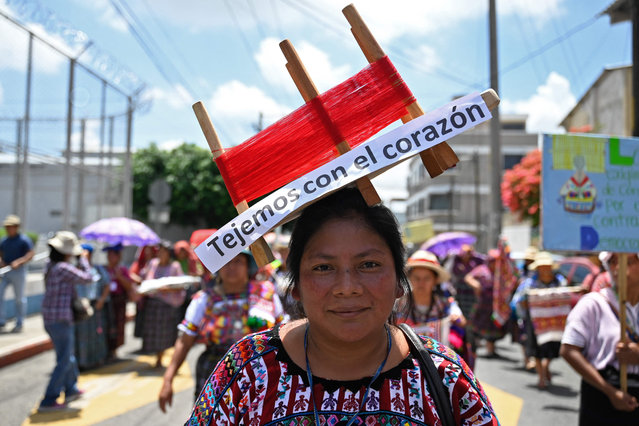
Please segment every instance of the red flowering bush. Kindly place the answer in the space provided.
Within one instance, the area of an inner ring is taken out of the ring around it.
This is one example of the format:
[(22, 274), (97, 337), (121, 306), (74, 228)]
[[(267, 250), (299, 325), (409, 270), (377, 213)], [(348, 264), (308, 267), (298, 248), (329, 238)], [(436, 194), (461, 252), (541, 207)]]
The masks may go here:
[(535, 227), (539, 225), (540, 211), (540, 189), (541, 167), (541, 150), (535, 150), (530, 152), (516, 165), (512, 169), (505, 171), (501, 185), (501, 192), (502, 202), (504, 206), (508, 207), (510, 211), (519, 215), (520, 220), (527, 219), (531, 219), (532, 223)]

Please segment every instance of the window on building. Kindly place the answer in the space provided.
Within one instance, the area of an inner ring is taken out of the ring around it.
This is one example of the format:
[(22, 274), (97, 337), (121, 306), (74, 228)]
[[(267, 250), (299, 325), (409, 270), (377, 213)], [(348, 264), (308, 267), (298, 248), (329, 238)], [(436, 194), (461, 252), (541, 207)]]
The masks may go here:
[(523, 159), (524, 155), (518, 154), (507, 154), (505, 155), (504, 156), (504, 170), (508, 170), (512, 168), (517, 164)]
[(519, 122), (502, 122), (501, 124), (502, 130), (520, 130), (524, 131), (526, 123), (523, 121)]
[(451, 200), (451, 193), (445, 193), (443, 194), (431, 194), (429, 198), (429, 210), (450, 210), (452, 205)]

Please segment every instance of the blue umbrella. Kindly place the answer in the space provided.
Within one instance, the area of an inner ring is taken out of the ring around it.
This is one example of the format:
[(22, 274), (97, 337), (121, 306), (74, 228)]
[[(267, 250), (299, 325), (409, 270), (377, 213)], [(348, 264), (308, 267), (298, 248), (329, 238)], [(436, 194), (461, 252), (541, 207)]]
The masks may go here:
[(431, 238), (421, 245), (420, 249), (429, 251), (435, 254), (441, 259), (445, 257), (450, 251), (459, 251), (464, 244), (472, 245), (476, 242), (476, 238), (474, 235), (464, 232), (443, 232)]

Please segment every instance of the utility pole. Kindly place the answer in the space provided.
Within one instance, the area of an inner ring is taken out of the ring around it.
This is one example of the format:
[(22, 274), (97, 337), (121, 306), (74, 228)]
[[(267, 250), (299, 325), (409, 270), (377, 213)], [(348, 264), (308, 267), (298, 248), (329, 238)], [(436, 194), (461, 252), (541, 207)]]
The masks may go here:
[[(501, 232), (502, 214), (501, 189), (500, 191), (503, 165), (500, 136), (501, 127), (500, 123), (499, 106), (492, 111), (492, 118), (490, 122), (491, 138), (491, 163), (490, 167), (491, 173), (491, 195), (490, 234), (487, 240), (490, 247), (496, 247)], [(499, 77), (498, 60), (497, 37), (496, 6), (496, 0), (489, 0), (489, 23), (490, 55), (490, 87), (499, 94)]]

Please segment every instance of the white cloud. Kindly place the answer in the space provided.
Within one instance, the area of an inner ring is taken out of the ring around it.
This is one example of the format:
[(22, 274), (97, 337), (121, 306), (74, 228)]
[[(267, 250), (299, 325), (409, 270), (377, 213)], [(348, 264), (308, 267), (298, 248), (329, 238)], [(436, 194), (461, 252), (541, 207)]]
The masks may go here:
[[(23, 30), (5, 20), (0, 23), (0, 40), (9, 41), (0, 43), (0, 69), (8, 69), (22, 72), (26, 72), (27, 61), (28, 57), (28, 34)], [(52, 74), (60, 70), (61, 66), (65, 63), (65, 57), (50, 48), (34, 41), (33, 62), (32, 61), (34, 71)], [(50, 41), (57, 46), (62, 47), (65, 45), (58, 37), (54, 38), (49, 36), (40, 25), (30, 25), (30, 29), (35, 33)]]
[(157, 144), (159, 149), (162, 150), (170, 151), (184, 144), (184, 140), (182, 139), (170, 139), (161, 142)]
[(155, 87), (147, 91), (146, 95), (152, 98), (154, 102), (161, 102), (165, 103), (170, 107), (177, 110), (181, 110), (188, 107), (195, 102), (187, 90), (181, 84), (176, 84), (168, 90), (159, 87)]
[(576, 98), (571, 91), (568, 79), (553, 71), (549, 75), (545, 83), (537, 88), (536, 93), (526, 100), (515, 101), (511, 101), (504, 99), (501, 105), (501, 110), (507, 113), (527, 114), (526, 130), (531, 133), (542, 132), (564, 132), (563, 128), (559, 127), (559, 123), (574, 106), (576, 102)]
[[(307, 41), (300, 41), (295, 48), (301, 60), (315, 85), (320, 93), (325, 91), (347, 79), (350, 75), (350, 65), (335, 66), (331, 62), (328, 54)], [(274, 38), (266, 38), (260, 44), (259, 50), (256, 54), (255, 58), (264, 77), (269, 83), (278, 88), (283, 89), (290, 93), (297, 93), (297, 89), (285, 67), (286, 61), (279, 46), (279, 42)]]
[(412, 62), (415, 67), (425, 72), (430, 72), (438, 68), (441, 62), (439, 57), (435, 49), (430, 46), (426, 45), (420, 45), (411, 55), (412, 59), (413, 58)]
[(210, 99), (205, 105), (208, 110), (214, 125), (219, 122), (226, 131), (231, 133), (235, 140), (226, 143), (239, 143), (256, 133), (253, 126), (257, 121), (260, 113), (263, 114), (264, 127), (278, 120), (282, 117), (291, 112), (290, 108), (277, 102), (268, 96), (259, 88), (245, 85), (237, 80), (233, 80), (217, 88)]
[[(349, 26), (342, 12), (346, 2), (342, 0), (324, 0), (320, 2), (310, 2), (295, 7), (283, 2), (265, 1), (233, 2), (226, 0), (191, 0), (186, 7), (172, 0), (154, 0), (153, 5), (153, 13), (158, 17), (173, 25), (185, 26), (188, 31), (195, 32), (211, 28), (234, 28), (236, 22), (241, 26), (243, 31), (257, 29), (271, 31), (284, 31), (285, 36), (296, 30), (314, 31), (334, 37), (336, 29), (343, 29), (343, 34), (349, 34)], [(379, 41), (383, 43), (401, 37), (428, 34), (437, 34), (445, 28), (449, 28), (468, 19), (486, 18), (488, 2), (475, 0), (436, 1), (414, 0), (403, 0), (399, 3), (386, 0), (368, 0), (357, 3), (356, 7)], [(542, 22), (562, 12), (562, 3), (566, 0), (540, 0), (533, 2), (529, 0), (510, 0), (497, 3), (497, 11), (501, 16), (516, 13), (521, 16), (530, 16), (536, 21)], [(147, 11), (139, 7), (137, 13), (141, 18)], [(334, 30), (328, 30), (327, 25), (331, 26)]]
[[(86, 152), (100, 152), (100, 138), (99, 136), (100, 124), (99, 120), (88, 120), (86, 122), (84, 136), (84, 148)], [(79, 151), (81, 142), (82, 134), (80, 129), (79, 129), (71, 134), (71, 149), (75, 151)]]

